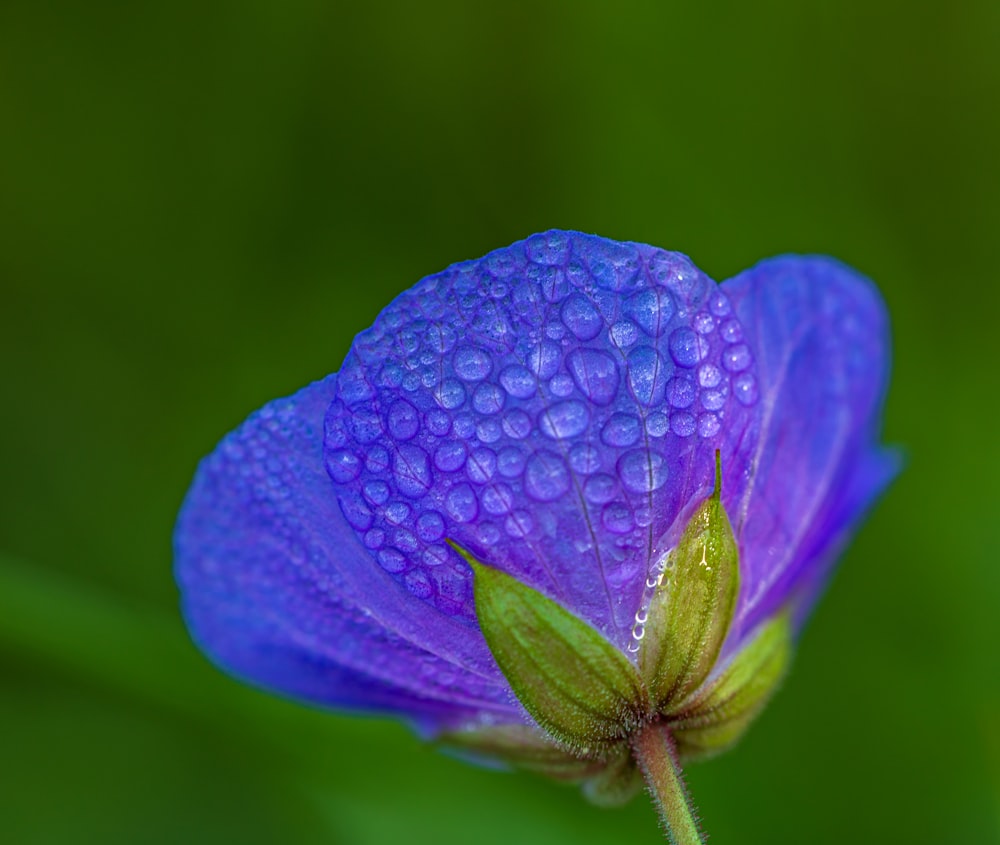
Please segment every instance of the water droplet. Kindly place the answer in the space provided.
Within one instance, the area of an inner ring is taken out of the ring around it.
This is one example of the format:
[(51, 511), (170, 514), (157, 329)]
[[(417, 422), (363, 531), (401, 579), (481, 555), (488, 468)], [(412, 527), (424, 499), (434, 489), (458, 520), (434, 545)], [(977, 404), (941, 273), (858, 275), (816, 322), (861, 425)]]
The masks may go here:
[(601, 351), (586, 349), (577, 349), (567, 357), (568, 368), (578, 388), (594, 403), (601, 406), (610, 404), (618, 394), (619, 376), (617, 365), (611, 356)]
[(701, 399), (701, 403), (704, 409), (711, 411), (716, 411), (722, 409), (725, 405), (727, 394), (726, 389), (720, 390), (712, 390), (703, 392)]
[(499, 379), (502, 386), (511, 396), (521, 399), (532, 398), (537, 392), (537, 383), (535, 378), (529, 370), (519, 365), (513, 365), (504, 369), (501, 373)]
[(390, 435), (399, 441), (409, 440), (415, 436), (419, 429), (419, 415), (415, 407), (407, 401), (400, 399), (391, 404), (387, 416), (387, 425)]
[(715, 322), (712, 316), (706, 313), (702, 312), (695, 316), (693, 323), (694, 328), (697, 333), (701, 335), (706, 335), (711, 333), (715, 327)]
[(385, 536), (385, 532), (380, 529), (371, 529), (364, 535), (364, 543), (367, 548), (375, 550), (379, 548), (384, 544)]
[(445, 535), (445, 524), (441, 515), (435, 511), (426, 511), (419, 516), (416, 523), (417, 534), (424, 542), (435, 542)]
[(601, 440), (607, 445), (615, 447), (624, 447), (632, 445), (639, 439), (641, 432), (641, 425), (639, 419), (633, 415), (617, 413), (612, 415), (603, 428), (601, 434)]
[(539, 427), (544, 434), (553, 439), (565, 439), (574, 437), (582, 433), (587, 427), (589, 420), (589, 416), (586, 406), (580, 402), (573, 400), (555, 404), (541, 413), (539, 419)]
[(618, 484), (615, 478), (607, 474), (599, 473), (588, 478), (584, 486), (584, 496), (590, 502), (596, 504), (603, 504), (612, 500), (617, 493)]
[(489, 418), (480, 421), (476, 428), (476, 435), (478, 440), (485, 444), (494, 443), (501, 438), (502, 434), (501, 424), (495, 419)]
[(711, 437), (717, 434), (720, 429), (720, 423), (716, 415), (712, 413), (706, 413), (699, 416), (698, 421), (698, 435), (704, 438)]
[(666, 414), (658, 411), (651, 414), (646, 420), (646, 431), (649, 436), (656, 438), (664, 436), (669, 429), (669, 420)]
[(446, 497), (445, 506), (448, 513), (456, 522), (465, 523), (471, 522), (477, 516), (479, 508), (477, 499), (472, 487), (468, 484), (461, 484), (451, 488)]
[(418, 498), (426, 494), (430, 488), (432, 483), (428, 454), (420, 447), (412, 444), (401, 444), (393, 457), (393, 473), (399, 492), (403, 495), (412, 498)]
[(340, 508), (347, 522), (358, 531), (366, 531), (374, 523), (374, 515), (366, 503), (356, 493), (350, 492), (338, 497)]
[(525, 510), (515, 510), (509, 515), (505, 521), (505, 529), (509, 536), (516, 538), (522, 538), (528, 535), (534, 526), (533, 519), (530, 513)]
[(758, 396), (758, 392), (756, 380), (751, 373), (743, 373), (735, 378), (733, 385), (734, 392), (738, 401), (745, 406), (753, 405), (757, 400)]
[(709, 307), (712, 313), (718, 317), (725, 317), (730, 313), (731, 309), (728, 298), (720, 290), (716, 289), (711, 295), (709, 299)]
[(381, 421), (377, 413), (369, 409), (356, 409), (350, 416), (348, 420), (348, 426), (353, 437), (359, 444), (368, 444), (377, 439), (382, 433), (382, 426)]
[(552, 501), (558, 498), (568, 490), (570, 483), (568, 471), (560, 456), (550, 451), (542, 450), (533, 454), (527, 461), (525, 475), (525, 490), (533, 498), (539, 501)]
[(532, 429), (532, 423), (530, 418), (527, 413), (520, 409), (516, 409), (507, 413), (504, 417), (502, 425), (503, 431), (508, 437), (517, 440), (522, 439), (528, 436)]
[(428, 431), (432, 434), (439, 437), (445, 436), (449, 433), (451, 426), (451, 419), (449, 415), (443, 411), (435, 408), (426, 414), (425, 423)]
[(669, 347), (671, 356), (678, 366), (687, 367), (694, 367), (700, 359), (700, 349), (699, 338), (692, 329), (685, 327), (677, 328), (670, 336)]
[(363, 489), (363, 493), (367, 501), (374, 505), (380, 505), (385, 503), (388, 499), (390, 495), (390, 490), (388, 484), (380, 480), (372, 480), (365, 483)]
[(398, 529), (393, 536), (393, 542), (397, 548), (405, 552), (414, 552), (418, 547), (418, 543), (416, 537), (409, 531), (405, 529)]
[(720, 329), (720, 332), (724, 340), (728, 343), (737, 343), (741, 341), (743, 337), (743, 332), (742, 327), (738, 320), (734, 319), (730, 319), (723, 323)]
[(488, 353), (484, 350), (477, 347), (464, 346), (457, 349), (453, 357), (453, 367), (458, 377), (466, 381), (476, 381), (484, 379), (490, 372), (492, 368), (492, 362)]
[(713, 388), (717, 387), (722, 379), (722, 373), (720, 369), (713, 364), (707, 363), (700, 366), (698, 370), (698, 382), (701, 387), (706, 388)]
[(656, 350), (648, 346), (640, 346), (630, 352), (627, 359), (627, 366), (629, 386), (638, 403), (649, 406), (659, 405), (663, 400), (666, 383), (673, 372), (673, 365), (663, 359)]
[(600, 315), (591, 302), (581, 294), (575, 293), (566, 299), (561, 309), (561, 317), (564, 324), (579, 340), (586, 341), (591, 340), (599, 334), (604, 324)]
[(476, 529), (480, 543), (488, 547), (495, 546), (499, 541), (501, 537), (500, 530), (492, 523), (486, 522), (478, 525)]
[(670, 420), (670, 429), (676, 435), (682, 437), (687, 437), (693, 434), (696, 429), (696, 421), (693, 415), (689, 413), (683, 412), (671, 415)]
[(485, 510), (489, 513), (495, 515), (502, 515), (508, 513), (513, 508), (514, 494), (509, 485), (502, 483), (488, 485), (482, 492), (482, 503)]
[(327, 472), (333, 481), (339, 483), (347, 483), (357, 478), (361, 470), (361, 460), (350, 451), (341, 449), (328, 453), (326, 461)]
[(450, 351), (455, 345), (457, 338), (455, 330), (450, 326), (446, 324), (435, 324), (429, 326), (425, 336), (427, 345), (436, 353), (440, 356)]
[(558, 369), (561, 357), (559, 348), (556, 344), (548, 342), (541, 342), (534, 347), (528, 357), (527, 366), (539, 379), (544, 380), (551, 378)]
[(347, 405), (352, 405), (372, 399), (375, 395), (375, 390), (366, 378), (365, 372), (357, 358), (349, 354), (338, 375), (337, 384), (337, 392), (340, 399)]
[(697, 390), (693, 382), (689, 379), (681, 377), (677, 377), (670, 380), (666, 388), (666, 395), (671, 407), (680, 409), (687, 408), (694, 402), (697, 395)]
[(623, 349), (635, 343), (638, 338), (638, 331), (636, 326), (631, 321), (623, 320), (612, 325), (609, 331), (609, 336), (612, 342), (621, 349)]
[(405, 372), (396, 362), (386, 362), (381, 368), (376, 378), (376, 382), (377, 386), (383, 389), (397, 389), (402, 383)]
[(636, 509), (634, 513), (637, 526), (642, 527), (647, 527), (652, 523), (654, 515), (652, 509), (644, 506)]
[(558, 341), (565, 337), (566, 333), (566, 328), (562, 323), (556, 322), (551, 322), (545, 326), (545, 335), (552, 340)]
[(583, 475), (588, 475), (597, 471), (600, 467), (600, 455), (597, 448), (587, 443), (581, 443), (574, 446), (569, 453), (569, 463), (574, 472)]
[(538, 268), (533, 277), (538, 283), (543, 296), (550, 303), (556, 303), (562, 300), (569, 292), (569, 285), (562, 270), (554, 267)]
[(435, 399), (441, 407), (450, 410), (460, 407), (464, 403), (466, 394), (463, 386), (458, 380), (451, 378), (447, 378), (442, 380), (433, 393)]
[(668, 327), (675, 311), (673, 300), (669, 292), (661, 288), (643, 290), (626, 300), (623, 310), (626, 316), (633, 320), (648, 336), (657, 337), (663, 334)]
[(427, 575), (422, 571), (418, 569), (413, 569), (404, 576), (404, 583), (408, 591), (413, 595), (419, 599), (428, 599), (433, 593), (433, 588)]
[(613, 502), (606, 505), (602, 512), (601, 519), (602, 523), (606, 529), (614, 533), (623, 534), (628, 533), (634, 526), (634, 521), (632, 511), (622, 502)]
[(485, 382), (476, 387), (473, 397), (473, 406), (477, 412), (486, 415), (499, 413), (502, 409), (506, 400), (506, 395), (503, 389), (498, 385)]
[(747, 369), (752, 364), (752, 356), (748, 347), (744, 344), (739, 344), (733, 346), (727, 347), (722, 356), (723, 365), (729, 372), (740, 372)]
[(445, 547), (439, 546), (433, 546), (426, 548), (421, 558), (425, 565), (433, 567), (443, 565), (448, 559), (448, 551)]
[(403, 389), (409, 392), (414, 392), (421, 386), (420, 377), (414, 372), (410, 372), (405, 375), (404, 376), (402, 384)]
[(570, 250), (570, 243), (567, 235), (560, 232), (548, 232), (541, 234), (533, 235), (526, 240), (524, 245), (525, 253), (530, 260), (543, 265), (564, 265), (568, 259)]
[(387, 548), (380, 551), (377, 556), (379, 562), (383, 569), (390, 573), (395, 574), (402, 572), (407, 568), (407, 558), (399, 551), (392, 548)]
[(619, 475), (623, 485), (627, 490), (637, 493), (645, 493), (654, 491), (665, 485), (668, 475), (668, 470), (666, 462), (662, 456), (656, 452), (640, 449), (626, 453), (618, 462)]
[(476, 426), (474, 418), (470, 415), (466, 414), (462, 414), (453, 419), (453, 430), (455, 435), (462, 438), (467, 439), (471, 438), (476, 432)]
[(573, 381), (570, 376), (563, 374), (558, 374), (549, 381), (549, 389), (554, 396), (562, 398), (570, 396), (573, 392)]
[(384, 472), (388, 469), (390, 462), (388, 451), (382, 446), (374, 446), (369, 448), (365, 460), (366, 469), (371, 473), (376, 474), (380, 474)]
[(497, 467), (500, 475), (509, 478), (515, 478), (520, 476), (524, 469), (525, 463), (525, 458), (522, 452), (516, 447), (512, 446), (508, 446), (500, 450), (497, 456)]
[(441, 443), (435, 451), (434, 456), (434, 465), (443, 472), (453, 472), (461, 469), (465, 462), (467, 455), (467, 448), (463, 442), (455, 440), (449, 440)]
[(383, 513), (387, 522), (394, 525), (399, 525), (407, 520), (411, 511), (410, 506), (404, 502), (396, 501), (390, 504), (384, 509)]
[(476, 483), (484, 483), (490, 480), (495, 473), (497, 460), (494, 452), (487, 448), (480, 448), (473, 451), (466, 464), (466, 471), (469, 478)]

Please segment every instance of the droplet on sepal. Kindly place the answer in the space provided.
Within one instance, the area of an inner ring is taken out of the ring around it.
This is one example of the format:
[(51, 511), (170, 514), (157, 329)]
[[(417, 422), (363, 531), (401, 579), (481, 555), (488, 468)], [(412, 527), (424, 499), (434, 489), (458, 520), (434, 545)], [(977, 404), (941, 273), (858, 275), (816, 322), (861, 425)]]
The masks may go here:
[(676, 547), (662, 560), (648, 608), (640, 609), (647, 615), (641, 647), (638, 652), (639, 667), (655, 709), (666, 713), (698, 688), (707, 677), (715, 664), (734, 612), (739, 580), (738, 552), (729, 519), (721, 502), (721, 461), (717, 450), (715, 490), (696, 510)]

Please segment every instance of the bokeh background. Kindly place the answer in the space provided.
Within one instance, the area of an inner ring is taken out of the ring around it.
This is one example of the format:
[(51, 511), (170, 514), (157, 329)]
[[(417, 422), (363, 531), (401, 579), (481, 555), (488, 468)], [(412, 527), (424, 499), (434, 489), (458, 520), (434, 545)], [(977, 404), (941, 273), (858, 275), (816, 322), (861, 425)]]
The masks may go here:
[(886, 439), (906, 448), (909, 466), (862, 530), (801, 642), (795, 667), (781, 694), (736, 751), (687, 773), (712, 840), (721, 843), (994, 843), (1000, 841), (1000, 594), (997, 445), (1000, 176), (1000, 3), (847, 0), (690, 3), (338, 3), (313, 0), (47, 3), (5, 0), (0, 8), (0, 840), (13, 843), (350, 843), (661, 843), (645, 798), (618, 812), (590, 808), (575, 791), (531, 777), (473, 769), (419, 745), (398, 723), (313, 712), (244, 687), (213, 670), (185, 637), (171, 574), (171, 523), (199, 458), (253, 409), (337, 368), (352, 339), (395, 294), (422, 276), (548, 227), (574, 228), (684, 251), (717, 280), (780, 251), (833, 253), (878, 280), (894, 319), (895, 369), (885, 416)]

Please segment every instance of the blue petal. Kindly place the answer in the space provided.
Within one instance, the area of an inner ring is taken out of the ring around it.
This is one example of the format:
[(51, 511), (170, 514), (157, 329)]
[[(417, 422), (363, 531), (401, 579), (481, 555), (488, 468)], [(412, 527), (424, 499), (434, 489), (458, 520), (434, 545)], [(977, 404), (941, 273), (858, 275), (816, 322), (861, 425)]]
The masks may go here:
[[(323, 462), (323, 418), (338, 386), (334, 375), (290, 397), (270, 403), (227, 437), (201, 465), (181, 511), (175, 533), (176, 576), (182, 592), (185, 617), (196, 641), (220, 666), (252, 683), (317, 704), (400, 713), (427, 731), (456, 726), (485, 714), (504, 722), (522, 719), (478, 629), (441, 613), (398, 584), (376, 564), (344, 517)], [(470, 587), (467, 571), (447, 563), (434, 573), (435, 588), (465, 597)]]
[(742, 323), (747, 346), (754, 351), (760, 406), (756, 446), (751, 465), (752, 478), (733, 516), (741, 549), (741, 595), (732, 643), (780, 606), (794, 600), (798, 619), (804, 618), (835, 561), (841, 543), (898, 471), (898, 455), (879, 446), (880, 415), (889, 372), (889, 340), (886, 310), (872, 282), (833, 259), (817, 257), (781, 257), (765, 261), (722, 284)]

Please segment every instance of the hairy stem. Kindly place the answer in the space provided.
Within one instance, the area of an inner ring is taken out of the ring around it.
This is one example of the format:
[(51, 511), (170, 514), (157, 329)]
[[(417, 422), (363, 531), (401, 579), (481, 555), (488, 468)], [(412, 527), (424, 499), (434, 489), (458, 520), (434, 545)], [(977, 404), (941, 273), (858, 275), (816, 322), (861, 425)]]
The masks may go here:
[(670, 842), (674, 845), (705, 845), (684, 783), (673, 740), (664, 726), (657, 723), (651, 723), (636, 734), (632, 741), (633, 755), (643, 775)]

